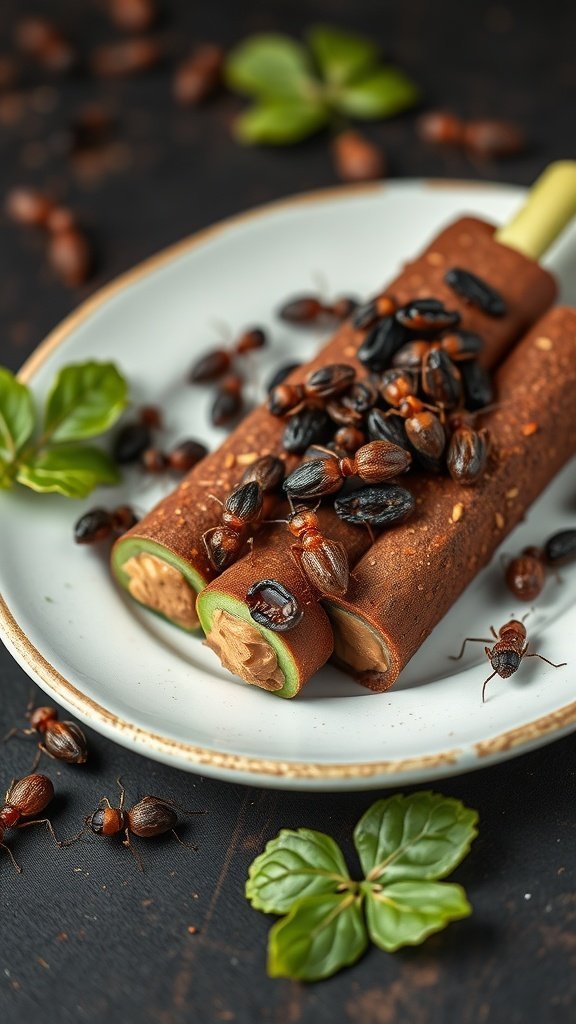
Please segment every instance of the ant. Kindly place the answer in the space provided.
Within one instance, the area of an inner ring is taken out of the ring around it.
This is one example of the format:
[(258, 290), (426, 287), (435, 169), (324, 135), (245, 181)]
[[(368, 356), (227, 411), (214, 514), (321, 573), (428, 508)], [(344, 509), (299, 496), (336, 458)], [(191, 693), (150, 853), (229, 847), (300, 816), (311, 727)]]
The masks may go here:
[[(500, 628), (498, 633), (490, 626), (491, 633), (496, 642), (492, 648), (485, 646), (485, 655), (490, 661), (493, 671), (484, 682), (482, 690), (482, 701), (485, 702), (485, 694), (487, 683), (497, 674), (502, 678), (508, 678), (517, 671), (522, 660), (526, 657), (536, 657), (555, 668), (564, 667), (567, 663), (554, 664), (539, 653), (527, 653), (528, 649), (527, 632), (523, 621), (512, 619)], [(480, 638), (468, 637), (463, 641), (460, 653), (456, 656), (449, 656), (454, 660), (458, 660), (463, 656), (465, 648), (467, 642), (480, 642), (489, 644), (492, 638)]]
[(32, 766), (32, 773), (36, 769), (43, 753), (71, 764), (83, 764), (87, 761), (88, 750), (86, 737), (82, 729), (73, 721), (58, 721), (58, 712), (56, 708), (48, 706), (34, 708), (32, 699), (27, 706), (25, 714), (30, 723), (30, 728), (13, 728), (4, 738), (4, 742), (16, 735), (28, 736), (38, 732), (44, 739), (38, 743), (38, 750)]
[(54, 788), (52, 782), (47, 776), (40, 774), (30, 774), (18, 780), (14, 779), (11, 783), (5, 796), (4, 805), (0, 807), (0, 848), (6, 850), (17, 872), (21, 873), (22, 869), (15, 859), (9, 847), (3, 842), (5, 831), (9, 828), (23, 828), (38, 824), (46, 824), (56, 846), (61, 847), (62, 843), (57, 840), (50, 820), (46, 818), (23, 822), (19, 821), (23, 817), (30, 817), (44, 811), (54, 796)]
[(410, 453), (395, 443), (385, 440), (376, 440), (364, 445), (357, 450), (354, 456), (342, 458), (329, 455), (325, 458), (310, 459), (303, 462), (286, 479), (283, 486), (289, 498), (320, 498), (341, 489), (347, 477), (357, 476), (366, 483), (381, 483), (407, 471), (413, 461)]
[(451, 477), (457, 482), (465, 486), (474, 485), (482, 476), (486, 468), (490, 451), (490, 436), (487, 428), (475, 429), (476, 415), (465, 411), (460, 411), (449, 416), (449, 424), (451, 431), (446, 458), (447, 467)]
[(302, 383), (290, 384), (280, 384), (271, 389), (267, 403), (268, 409), (274, 416), (282, 416), (299, 412), (310, 402), (314, 402), (320, 399), (327, 399), (340, 394), (349, 389), (355, 381), (356, 373), (355, 369), (347, 364), (330, 364), (309, 373)]
[(309, 509), (304, 506), (294, 507), (289, 496), (291, 511), (287, 519), (272, 520), (268, 522), (285, 523), (298, 542), (291, 545), (291, 554), (307, 580), (322, 596), (341, 597), (348, 591), (350, 573), (348, 555), (344, 544), (325, 537), (321, 531), (316, 513), (318, 506), (314, 509)]
[(237, 487), (230, 494), (224, 503), (214, 496), (215, 500), (223, 504), (222, 525), (211, 528), (202, 535), (202, 540), (211, 564), (217, 572), (221, 572), (235, 561), (246, 539), (248, 526), (260, 519), (263, 503), (263, 489), (257, 481), (251, 481)]
[(180, 807), (173, 801), (147, 794), (131, 808), (124, 809), (126, 791), (119, 777), (117, 783), (120, 790), (120, 799), (117, 807), (113, 807), (107, 797), (103, 797), (94, 811), (85, 817), (85, 827), (75, 836), (68, 840), (63, 841), (61, 845), (70, 846), (88, 831), (97, 835), (110, 836), (123, 832), (124, 836), (122, 843), (132, 853), (140, 871), (145, 870), (139, 853), (130, 840), (130, 833), (141, 838), (150, 838), (170, 832), (181, 846), (197, 851), (197, 847), (182, 840), (175, 829), (178, 820), (176, 809), (187, 815), (207, 813), (203, 811), (191, 811)]
[(444, 451), (446, 444), (446, 432), (438, 412), (442, 415), (443, 410), (425, 403), (416, 396), (417, 386), (415, 376), (411, 371), (400, 369), (390, 369), (381, 376), (380, 393), (383, 399), (392, 407), (384, 416), (400, 416), (403, 420), (407, 436), (416, 452), (426, 460), (437, 465)]

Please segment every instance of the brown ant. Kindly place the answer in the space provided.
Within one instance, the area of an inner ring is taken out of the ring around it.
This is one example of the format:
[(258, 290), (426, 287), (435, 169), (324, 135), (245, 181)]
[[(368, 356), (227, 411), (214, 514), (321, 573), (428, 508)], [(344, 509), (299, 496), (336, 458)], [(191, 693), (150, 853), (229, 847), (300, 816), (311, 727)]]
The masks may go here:
[(38, 743), (38, 750), (32, 766), (32, 773), (36, 769), (43, 753), (71, 764), (83, 764), (87, 761), (88, 751), (86, 736), (78, 724), (71, 721), (58, 721), (58, 710), (52, 706), (34, 707), (32, 700), (27, 706), (25, 714), (30, 723), (30, 728), (24, 728), (14, 727), (4, 738), (4, 742), (16, 735), (27, 736), (39, 733), (44, 739)]
[(122, 843), (132, 853), (140, 871), (144, 870), (140, 854), (130, 841), (130, 833), (141, 838), (155, 837), (171, 832), (178, 843), (184, 847), (196, 851), (197, 847), (182, 840), (175, 829), (178, 819), (176, 811), (189, 815), (207, 813), (203, 811), (192, 811), (180, 807), (173, 801), (150, 795), (146, 795), (130, 808), (124, 809), (126, 791), (119, 777), (117, 783), (120, 790), (120, 799), (117, 807), (113, 807), (107, 797), (103, 797), (94, 811), (85, 817), (85, 826), (76, 836), (62, 842), (63, 847), (71, 845), (89, 831), (97, 835), (112, 836), (122, 832), (124, 836)]
[(307, 403), (330, 398), (341, 394), (353, 385), (356, 377), (356, 370), (348, 364), (331, 364), (312, 371), (307, 375), (302, 383), (290, 384), (279, 384), (270, 390), (267, 406), (269, 411), (275, 416), (282, 416), (299, 412)]
[(385, 440), (376, 440), (360, 447), (353, 456), (341, 458), (329, 455), (325, 458), (311, 459), (304, 461), (288, 476), (283, 485), (285, 491), (290, 498), (319, 498), (342, 489), (346, 477), (357, 476), (366, 483), (381, 483), (407, 471), (413, 461), (410, 453), (395, 443)]
[(22, 869), (15, 859), (9, 847), (3, 842), (5, 831), (10, 827), (19, 829), (39, 824), (46, 824), (55, 843), (59, 848), (62, 844), (56, 837), (50, 820), (46, 818), (23, 822), (19, 821), (23, 817), (30, 817), (44, 811), (54, 796), (54, 788), (52, 782), (47, 776), (40, 774), (30, 774), (20, 779), (12, 781), (5, 796), (4, 806), (0, 807), (0, 848), (6, 850), (17, 872), (21, 873)]
[(223, 506), (222, 517), (222, 525), (211, 528), (202, 535), (202, 540), (211, 564), (217, 572), (221, 572), (234, 562), (247, 538), (248, 526), (260, 519), (263, 503), (263, 492), (259, 482), (251, 481), (237, 487), (230, 494), (224, 503), (215, 498)]
[(442, 414), (443, 410), (423, 402), (416, 396), (417, 384), (414, 374), (407, 370), (391, 369), (382, 374), (380, 389), (381, 395), (391, 408), (384, 416), (400, 416), (403, 420), (408, 439), (417, 453), (432, 464), (437, 465), (444, 451), (446, 443), (446, 433), (438, 413)]
[[(527, 631), (523, 621), (512, 619), (500, 628), (498, 633), (490, 626), (491, 633), (496, 642), (492, 648), (485, 646), (485, 655), (490, 661), (493, 671), (484, 682), (482, 690), (482, 701), (485, 702), (485, 694), (487, 683), (497, 674), (502, 678), (507, 679), (518, 670), (522, 660), (527, 657), (536, 657), (555, 668), (562, 667), (568, 663), (553, 663), (539, 653), (528, 653)], [(460, 653), (456, 656), (449, 656), (454, 660), (458, 660), (463, 656), (465, 648), (467, 642), (481, 642), (487, 644), (491, 643), (491, 638), (480, 638), (468, 637), (463, 641)]]
[(294, 507), (289, 496), (291, 511), (287, 519), (273, 520), (268, 522), (285, 523), (292, 535), (296, 537), (298, 542), (291, 545), (291, 553), (303, 574), (311, 586), (323, 596), (342, 597), (348, 589), (350, 572), (348, 556), (345, 546), (340, 542), (325, 537), (320, 529), (316, 509), (309, 509), (304, 506)]

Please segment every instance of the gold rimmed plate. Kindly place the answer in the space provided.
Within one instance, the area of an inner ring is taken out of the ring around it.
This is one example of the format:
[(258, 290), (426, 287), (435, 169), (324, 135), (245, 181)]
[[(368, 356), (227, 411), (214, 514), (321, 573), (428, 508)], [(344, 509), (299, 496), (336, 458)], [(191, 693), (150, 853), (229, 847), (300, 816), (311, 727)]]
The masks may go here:
[[(513, 609), (502, 584), (498, 559), (473, 583), (415, 657), (391, 692), (379, 695), (363, 691), (330, 666), (317, 676), (295, 701), (283, 701), (231, 679), (200, 641), (169, 626), (130, 602), (111, 581), (105, 554), (73, 545), (74, 520), (91, 505), (129, 502), (144, 511), (170, 487), (168, 481), (152, 483), (131, 469), (120, 486), (81, 503), (19, 491), (0, 494), (0, 628), (4, 642), (24, 669), (45, 691), (83, 721), (123, 745), (174, 766), (229, 780), (272, 786), (325, 789), (364, 788), (418, 782), (479, 767), (550, 741), (576, 727), (572, 666), (555, 670), (534, 661), (507, 682), (497, 681), (485, 706), (481, 704), (482, 655), (473, 651), (458, 672), (449, 659), (461, 637), (505, 620)], [(195, 355), (230, 333), (259, 322), (270, 330), (271, 351), (254, 365), (253, 398), (259, 398), (264, 377), (278, 362), (310, 355), (320, 340), (282, 325), (273, 313), (279, 302), (294, 293), (321, 288), (329, 295), (367, 294), (379, 287), (444, 224), (465, 212), (504, 222), (521, 202), (525, 191), (509, 186), (411, 181), (314, 193), (264, 207), (200, 233), (141, 265), (95, 295), (53, 332), (27, 362), (20, 375), (41, 398), (61, 365), (90, 358), (114, 359), (130, 381), (134, 403), (158, 403), (166, 411), (166, 445), (191, 435), (217, 444), (221, 435), (207, 426), (210, 395), (186, 385), (186, 372)], [(566, 639), (576, 627), (575, 574), (567, 570), (561, 582), (550, 581), (530, 621), (530, 632), (542, 652), (554, 660), (571, 660)], [(509, 552), (574, 522), (573, 465), (557, 478), (502, 549)], [(546, 259), (561, 281), (563, 299), (570, 302), (570, 252), (576, 248), (574, 231)]]

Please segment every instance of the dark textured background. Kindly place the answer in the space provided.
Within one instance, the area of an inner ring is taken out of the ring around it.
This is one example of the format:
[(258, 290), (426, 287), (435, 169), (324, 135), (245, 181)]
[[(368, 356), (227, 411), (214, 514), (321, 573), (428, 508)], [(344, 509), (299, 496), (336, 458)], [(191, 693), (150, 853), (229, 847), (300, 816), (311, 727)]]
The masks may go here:
[[(575, 751), (571, 738), (506, 765), (443, 783), (438, 788), (480, 809), (481, 836), (455, 878), (466, 886), (476, 912), (420, 948), (388, 956), (374, 949), (358, 965), (327, 982), (308, 987), (265, 978), (265, 945), (270, 919), (251, 910), (242, 896), (248, 862), (281, 827), (310, 826), (332, 832), (356, 867), (349, 839), (354, 822), (378, 794), (302, 795), (252, 790), (193, 777), (147, 762), (90, 733), (91, 761), (82, 770), (46, 765), (60, 793), (51, 810), (57, 831), (68, 836), (103, 794), (115, 795), (115, 776), (122, 774), (131, 798), (149, 791), (210, 811), (181, 831), (199, 844), (198, 854), (181, 849), (171, 839), (140, 843), (147, 873), (139, 875), (128, 853), (116, 842), (93, 839), (58, 853), (39, 828), (18, 835), (13, 846), (26, 871), (16, 877), (6, 857), (0, 860), (0, 1020), (5, 1024), (24, 1022), (182, 1024), (194, 1021), (384, 1024), (573, 1021), (576, 1002)], [(230, 140), (228, 125), (238, 102), (226, 96), (198, 111), (179, 110), (170, 99), (170, 66), (127, 81), (101, 82), (82, 76), (61, 82), (38, 77), (22, 95), (0, 96), (0, 193), (21, 182), (47, 186), (79, 212), (97, 240), (100, 268), (88, 288), (68, 292), (46, 270), (40, 238), (2, 222), (0, 254), (0, 362), (16, 369), (50, 328), (93, 288), (176, 238), (252, 204), (336, 181), (323, 137), (292, 150), (243, 150)], [(420, 82), (429, 106), (449, 106), (464, 116), (507, 116), (524, 125), (532, 144), (526, 154), (505, 163), (474, 166), (464, 156), (429, 149), (415, 138), (413, 116), (374, 126), (367, 131), (387, 149), (391, 174), (494, 178), (528, 184), (551, 158), (575, 155), (576, 68), (573, 51), (576, 23), (571, 4), (431, 3), (427, 0), (305, 0), (194, 4), (184, 0), (165, 0), (162, 28), (172, 55), (184, 55), (193, 41), (212, 39), (226, 44), (262, 27), (296, 31), (320, 18), (375, 34), (387, 52)], [(1, 0), (0, 53), (8, 51), (16, 14), (46, 12), (56, 17), (82, 48), (115, 35), (97, 2)], [(114, 144), (95, 165), (62, 156), (63, 131), (75, 110), (95, 98), (104, 98), (119, 117)], [(24, 674), (2, 648), (0, 652), (0, 733), (20, 719), (30, 687)], [(0, 751), (3, 780), (28, 772), (33, 752), (32, 740), (15, 742)]]

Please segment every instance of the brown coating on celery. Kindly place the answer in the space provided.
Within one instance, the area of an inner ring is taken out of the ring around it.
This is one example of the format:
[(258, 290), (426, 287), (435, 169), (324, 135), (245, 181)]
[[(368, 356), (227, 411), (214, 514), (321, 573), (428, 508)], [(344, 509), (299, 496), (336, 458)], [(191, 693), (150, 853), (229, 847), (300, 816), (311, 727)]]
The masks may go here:
[[(279, 640), (292, 658), (298, 674), (291, 697), (298, 692), (304, 684), (331, 656), (333, 648), (333, 634), (330, 622), (316, 595), (310, 588), (295, 559), (290, 555), (290, 543), (294, 541), (285, 530), (287, 543), (280, 542), (285, 535), (267, 526), (259, 534), (254, 544), (253, 552), (238, 563), (243, 568), (236, 574), (234, 565), (203, 590), (200, 611), (205, 626), (202, 608), (210, 605), (211, 594), (218, 597), (218, 606), (226, 609), (227, 598), (235, 598), (246, 606), (246, 592), (248, 586), (263, 579), (274, 579), (280, 581), (291, 593), (296, 593), (305, 613), (301, 623), (297, 628), (277, 635)], [(205, 643), (218, 651), (209, 631)], [(241, 665), (236, 665), (236, 674), (243, 676)], [(254, 621), (248, 618), (248, 622), (255, 627)]]
[[(465, 329), (479, 331), (485, 342), (483, 361), (488, 365), (493, 364), (533, 320), (554, 301), (555, 283), (549, 274), (514, 250), (501, 246), (493, 240), (494, 227), (474, 218), (463, 218), (443, 231), (414, 262), (408, 263), (387, 290), (402, 303), (419, 296), (434, 295), (461, 312)], [(272, 416), (263, 405), (244, 420), (222, 445), (194, 468), (174, 492), (162, 500), (132, 529), (115, 543), (115, 568), (117, 572), (125, 542), (141, 539), (157, 543), (190, 565), (204, 582), (217, 575), (208, 560), (202, 542), (202, 534), (217, 523), (219, 510), (211, 494), (223, 501), (238, 482), (250, 461), (263, 454), (280, 454), (284, 421)], [(507, 314), (500, 318), (490, 318), (462, 301), (443, 281), (445, 271), (455, 265), (473, 270), (501, 292), (507, 304)], [(353, 356), (364, 335), (346, 322), (322, 349), (316, 358), (290, 376), (288, 381), (299, 381), (311, 370), (335, 362), (346, 362), (365, 372)]]
[(414, 478), (413, 490), (417, 499), (417, 515), (391, 535), (384, 532), (355, 567), (347, 598), (330, 602), (329, 609), (336, 609), (336, 655), (354, 675), (356, 667), (344, 650), (350, 624), (358, 641), (358, 622), (364, 626), (364, 637), (379, 638), (388, 670), (356, 673), (357, 680), (376, 690), (388, 689), (428, 635), (522, 517), (529, 506), (569, 458), (576, 453), (576, 421), (572, 408), (576, 385), (576, 311), (559, 307), (540, 320), (502, 365), (496, 377), (500, 406), (482, 418), (491, 435), (494, 451), (487, 473), (475, 487), (463, 487), (448, 478)]

